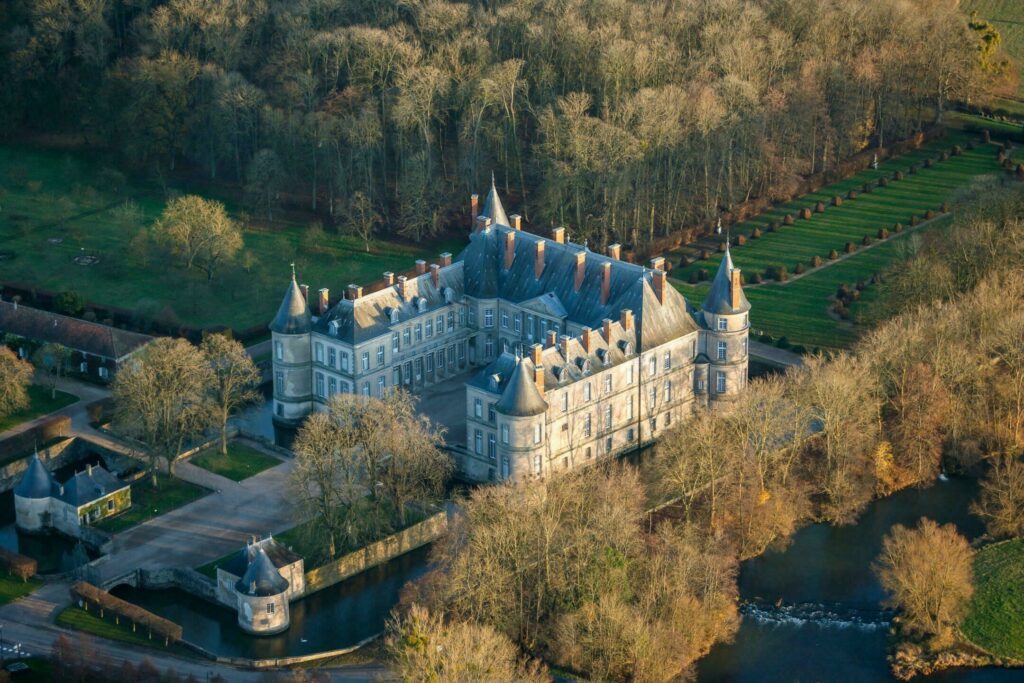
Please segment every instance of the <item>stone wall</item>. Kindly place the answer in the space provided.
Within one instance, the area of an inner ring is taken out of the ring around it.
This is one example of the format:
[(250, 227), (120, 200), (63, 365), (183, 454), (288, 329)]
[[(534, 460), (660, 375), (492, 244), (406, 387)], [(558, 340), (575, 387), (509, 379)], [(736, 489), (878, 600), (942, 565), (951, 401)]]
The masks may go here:
[(319, 591), (373, 567), (377, 566), (440, 538), (447, 531), (448, 525), (447, 512), (441, 511), (420, 522), (386, 538), (344, 556), (334, 561), (306, 572), (306, 595)]
[(215, 604), (224, 606), (218, 599), (215, 582), (208, 577), (190, 568), (163, 568), (159, 569), (138, 569), (138, 579), (134, 586), (150, 589), (157, 589), (178, 588), (195, 596)]
[[(62, 467), (74, 461), (78, 456), (78, 449), (72, 447), (77, 439), (69, 438), (39, 451), (39, 458), (49, 472)], [(23, 458), (9, 463), (0, 468), (0, 492), (10, 491), (20, 480), (22, 475), (28, 467), (33, 452), (28, 451)]]

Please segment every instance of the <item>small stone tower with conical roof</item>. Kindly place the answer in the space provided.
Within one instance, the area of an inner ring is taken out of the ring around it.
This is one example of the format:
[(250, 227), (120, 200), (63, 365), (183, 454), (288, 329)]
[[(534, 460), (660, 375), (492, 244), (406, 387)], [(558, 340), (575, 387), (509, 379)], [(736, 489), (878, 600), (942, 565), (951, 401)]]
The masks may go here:
[(705, 353), (707, 358), (706, 396), (710, 402), (733, 398), (745, 387), (748, 369), (749, 319), (750, 304), (743, 292), (741, 271), (733, 265), (728, 245), (709, 292), (702, 305), (704, 323), (708, 330)]
[(275, 423), (291, 427), (296, 425), (312, 410), (312, 373), (311, 342), (312, 320), (306, 299), (296, 280), (293, 266), (292, 277), (278, 311), (269, 327), (272, 333), (273, 399), (273, 419)]
[(14, 498), (17, 528), (28, 533), (44, 533), (48, 531), (51, 523), (51, 499), (57, 486), (56, 482), (47, 470), (36, 453), (32, 457), (24, 475), (14, 489)]
[(244, 631), (257, 635), (269, 635), (279, 633), (288, 628), (290, 621), (288, 595), (289, 583), (279, 572), (263, 548), (257, 546), (252, 554), (252, 558), (244, 574), (235, 585), (238, 602), (238, 624)]
[(543, 396), (544, 369), (540, 364), (540, 354), (536, 353), (536, 364), (532, 358), (519, 358), (495, 406), (496, 421), (500, 436), (499, 452), (503, 462), (508, 462), (509, 472), (502, 472), (502, 478), (517, 480), (526, 478), (536, 473), (535, 455), (542, 450), (547, 437), (545, 419), (548, 405)]

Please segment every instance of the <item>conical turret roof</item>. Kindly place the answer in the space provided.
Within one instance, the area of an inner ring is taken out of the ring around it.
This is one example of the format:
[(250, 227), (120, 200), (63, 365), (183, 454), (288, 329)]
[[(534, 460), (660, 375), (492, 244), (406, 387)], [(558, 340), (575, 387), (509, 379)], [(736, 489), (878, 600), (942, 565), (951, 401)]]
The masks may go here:
[(236, 584), (236, 590), (243, 595), (265, 597), (279, 594), (285, 592), (289, 588), (289, 583), (279, 572), (262, 547), (258, 547), (253, 554), (253, 557), (241, 579)]
[(497, 193), (494, 176), (492, 172), (492, 180), (491, 187), (484, 204), (482, 215), (486, 216), (491, 219), (491, 225), (501, 225), (510, 227), (510, 223), (499, 197)]
[(311, 317), (306, 300), (297, 284), (293, 271), (293, 276), (277, 313), (270, 325), (271, 331), (282, 334), (301, 334), (310, 333), (312, 326)]
[(55, 487), (55, 483), (52, 477), (40, 460), (36, 452), (32, 457), (28, 468), (14, 490), (16, 496), (35, 499), (50, 497)]
[(534, 416), (544, 413), (547, 409), (547, 404), (537, 388), (534, 377), (534, 368), (531, 360), (524, 358), (520, 358), (501, 397), (495, 405), (495, 410), (504, 415), (515, 417)]
[(728, 245), (724, 257), (721, 262), (709, 292), (702, 305), (703, 309), (708, 312), (718, 314), (733, 314), (746, 312), (750, 310), (750, 304), (740, 286), (739, 301), (739, 307), (734, 309), (732, 305), (730, 287), (731, 272), (735, 270)]

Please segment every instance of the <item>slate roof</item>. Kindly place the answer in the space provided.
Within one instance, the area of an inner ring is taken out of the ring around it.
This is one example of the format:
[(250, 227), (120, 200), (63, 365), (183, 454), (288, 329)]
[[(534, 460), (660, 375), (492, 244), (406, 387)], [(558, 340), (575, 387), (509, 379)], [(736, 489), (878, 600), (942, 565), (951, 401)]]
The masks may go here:
[(510, 226), (510, 222), (507, 216), (496, 190), (493, 172), (491, 186), (481, 214), (491, 219), (492, 225)]
[(502, 414), (513, 417), (534, 416), (544, 413), (547, 409), (547, 405), (537, 388), (534, 377), (534, 366), (531, 360), (526, 358), (521, 358), (516, 361), (515, 366), (504, 385), (501, 396), (495, 405), (495, 410)]
[(285, 592), (289, 588), (289, 583), (278, 571), (262, 547), (257, 547), (254, 552), (253, 558), (242, 577), (235, 585), (237, 591), (242, 595), (265, 597), (279, 594)]
[(99, 466), (93, 466), (92, 468), (76, 473), (59, 488), (55, 497), (62, 501), (75, 507), (83, 506), (121, 489), (129, 488), (129, 484), (123, 482), (104, 468)]
[(0, 302), (0, 333), (8, 333), (44, 343), (58, 343), (72, 350), (113, 360), (122, 359), (152, 341), (151, 336), (119, 329), (104, 325), (8, 302)]
[(729, 249), (727, 244), (725, 255), (721, 262), (709, 292), (702, 305), (703, 310), (717, 314), (733, 314), (746, 312), (750, 310), (750, 304), (740, 287), (740, 305), (736, 310), (731, 307), (730, 286), (730, 272), (735, 270)]
[(57, 486), (52, 476), (39, 459), (38, 454), (34, 454), (26, 471), (14, 490), (15, 495), (22, 498), (36, 499), (47, 498), (55, 491)]
[(282, 334), (302, 334), (309, 333), (312, 328), (312, 321), (307, 303), (297, 283), (294, 274), (276, 315), (269, 326), (271, 331)]
[(242, 577), (255, 556), (256, 547), (262, 548), (276, 568), (287, 566), (303, 558), (272, 538), (262, 539), (254, 544), (248, 544), (230, 557), (228, 561), (218, 567), (234, 576)]

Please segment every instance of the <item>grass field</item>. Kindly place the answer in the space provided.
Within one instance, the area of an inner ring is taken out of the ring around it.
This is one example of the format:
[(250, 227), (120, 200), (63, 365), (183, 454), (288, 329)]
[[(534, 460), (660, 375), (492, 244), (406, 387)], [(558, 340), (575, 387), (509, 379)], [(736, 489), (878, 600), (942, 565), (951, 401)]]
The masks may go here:
[[(138, 238), (161, 212), (165, 201), (154, 183), (135, 182), (120, 183), (87, 155), (14, 146), (0, 146), (0, 255), (7, 255), (0, 270), (2, 281), (53, 291), (74, 290), (89, 302), (155, 314), (167, 307), (181, 322), (195, 326), (228, 325), (240, 330), (269, 322), (281, 300), (294, 262), (301, 280), (315, 289), (326, 287), (339, 294), (348, 283), (366, 284), (380, 278), (383, 271), (403, 272), (413, 267), (415, 259), (435, 260), (442, 251), (458, 252), (464, 244), (461, 239), (419, 244), (372, 241), (368, 254), (360, 240), (328, 232), (315, 247), (304, 240), (306, 226), (284, 223), (249, 225), (243, 238), (251, 259), (247, 270), (241, 264), (224, 268), (210, 283), (198, 270), (188, 273), (145, 246), (146, 240)], [(98, 264), (79, 266), (72, 259), (83, 254), (99, 257)], [(235, 217), (244, 218), (240, 210), (227, 203)]]
[[(982, 145), (912, 174), (851, 200), (845, 200), (840, 208), (829, 205), (824, 212), (770, 234), (765, 228), (770, 220), (781, 220), (783, 215), (859, 188), (867, 181), (902, 170), (956, 144), (965, 145), (967, 137), (956, 131), (939, 142), (880, 165), (878, 170), (871, 169), (738, 225), (735, 233), (749, 234), (758, 225), (764, 233), (760, 239), (749, 239), (746, 245), (731, 249), (736, 266), (747, 272), (763, 272), (771, 266), (785, 265), (792, 275), (798, 262), (809, 268), (811, 257), (821, 255), (826, 266), (785, 284), (772, 283), (744, 288), (751, 305), (751, 328), (778, 337), (784, 336), (792, 343), (811, 347), (840, 348), (851, 345), (858, 333), (851, 324), (838, 321), (829, 314), (829, 299), (843, 282), (851, 285), (880, 273), (904, 253), (913, 234), (905, 231), (864, 250), (860, 243), (865, 234), (875, 238), (878, 229), (901, 221), (908, 230), (911, 214), (922, 215), (926, 209), (935, 209), (978, 176), (1000, 173), (993, 145)], [(712, 278), (722, 257), (716, 253), (710, 259), (672, 270), (673, 284), (697, 306), (709, 290), (709, 284), (687, 285), (686, 280), (693, 271), (706, 268)], [(832, 248), (842, 255), (846, 241), (854, 242), (860, 248), (850, 257), (830, 263), (826, 256)], [(861, 311), (877, 294), (876, 288), (867, 288), (857, 306)]]
[(236, 481), (241, 481), (267, 469), (280, 464), (279, 460), (258, 450), (237, 442), (229, 442), (227, 455), (221, 455), (218, 445), (190, 458), (191, 463), (217, 474)]
[(101, 618), (96, 611), (86, 611), (76, 606), (69, 606), (59, 613), (56, 619), (57, 625), (85, 632), (96, 636), (144, 647), (175, 651), (179, 654), (189, 654), (190, 652), (179, 646), (173, 645), (169, 648), (165, 647), (163, 642), (160, 638), (149, 639), (148, 633), (144, 627), (139, 627), (137, 631), (132, 632), (130, 623), (123, 619), (121, 624), (116, 624), (112, 618)]
[(19, 578), (4, 573), (0, 573), (0, 605), (9, 603), (31, 593), (42, 585), (40, 581), (33, 579), (27, 581), (23, 581)]
[(36, 385), (29, 385), (28, 392), (30, 401), (29, 406), (22, 410), (10, 414), (5, 417), (0, 418), (0, 433), (5, 431), (24, 422), (29, 421), (61, 409), (77, 401), (79, 397), (57, 390), (55, 397), (51, 397), (51, 393), (48, 388)]
[(1024, 660), (1024, 539), (1016, 539), (1008, 542), (987, 546), (978, 552), (974, 560), (975, 583), (975, 593), (972, 599), (969, 614), (962, 627), (962, 632), (973, 643), (996, 655)]
[[(960, 8), (967, 15), (976, 10), (979, 16), (988, 20), (996, 27), (1000, 34), (1004, 51), (1019, 64), (1024, 64), (1024, 4), (1019, 0), (960, 0)], [(1024, 79), (1018, 90), (1018, 95), (1024, 96)], [(994, 106), (1005, 106), (997, 104)]]
[(194, 501), (208, 494), (208, 490), (177, 478), (160, 474), (158, 488), (153, 490), (148, 476), (132, 484), (132, 505), (127, 511), (119, 515), (103, 520), (96, 524), (97, 528), (110, 533), (117, 533)]

